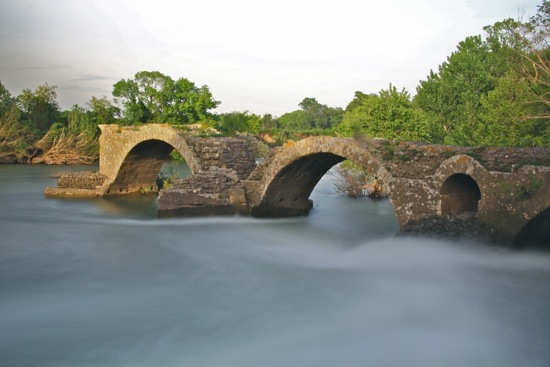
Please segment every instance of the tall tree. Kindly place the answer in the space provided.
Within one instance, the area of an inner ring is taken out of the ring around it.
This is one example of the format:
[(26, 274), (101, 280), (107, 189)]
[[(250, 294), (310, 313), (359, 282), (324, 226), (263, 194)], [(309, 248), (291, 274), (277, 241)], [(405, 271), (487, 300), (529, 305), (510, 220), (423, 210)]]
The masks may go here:
[(16, 98), (12, 96), (8, 89), (3, 85), (1, 81), (0, 82), (0, 116), (2, 116), (9, 112), (12, 108), (12, 107), (16, 105)]
[(426, 118), (422, 112), (412, 104), (410, 94), (405, 90), (398, 91), (395, 86), (390, 85), (388, 89), (382, 90), (378, 95), (372, 94), (369, 95), (361, 93), (361, 100), (357, 102), (353, 108), (347, 110), (344, 116), (340, 130), (346, 136), (363, 134), (372, 137), (380, 137), (395, 140), (418, 141), (430, 141), (429, 129)]
[(545, 0), (535, 16), (525, 23), (512, 19), (507, 19), (484, 28), (485, 35), (469, 37), (458, 45), (457, 49), (439, 68), (438, 73), (431, 71), (427, 79), (420, 84), (414, 101), (428, 116), (434, 141), (463, 145), (501, 145), (550, 146), (550, 32), (550, 3)]
[(320, 103), (314, 98), (306, 97), (299, 104), (300, 110), (298, 110), (282, 115), (278, 120), (282, 128), (293, 130), (307, 130), (315, 128), (320, 129), (330, 129), (334, 126), (338, 125), (341, 121), (343, 116), (343, 110), (340, 108), (334, 108)]
[(176, 80), (157, 71), (142, 71), (135, 74), (134, 79), (121, 80), (113, 86), (113, 97), (122, 105), (124, 121), (129, 124), (149, 122), (159, 122), (175, 124), (183, 124), (192, 123), (209, 119), (212, 115), (209, 111), (218, 106), (220, 102), (214, 100), (212, 95), (207, 86), (198, 87), (192, 82), (184, 78)]
[(261, 117), (255, 114), (251, 114), (247, 111), (241, 112), (233, 111), (235, 112), (225, 113), (220, 116), (220, 120), (218, 124), (220, 130), (224, 132), (229, 134), (249, 132), (250, 133), (255, 133), (259, 132), (262, 121)]
[(496, 87), (498, 78), (506, 74), (506, 65), (502, 62), (503, 58), (502, 49), (498, 43), (489, 43), (480, 36), (472, 36), (459, 43), (458, 47), (439, 68), (438, 73), (431, 71), (427, 80), (421, 82), (415, 97), (415, 103), (426, 112), (436, 137), (442, 137), (444, 143), (465, 145), (472, 144), (473, 140), (472, 134), (478, 127), (481, 108), (481, 98)]
[(117, 119), (120, 114), (120, 109), (115, 106), (104, 96), (101, 98), (92, 97), (86, 104), (87, 107), (92, 116), (92, 119), (95, 125), (104, 124), (111, 124), (116, 123)]
[(24, 89), (18, 97), (18, 102), (23, 113), (22, 118), (28, 125), (39, 133), (43, 133), (47, 132), (50, 126), (55, 122), (59, 115), (59, 106), (56, 100), (57, 97), (56, 86), (49, 86), (46, 82), (46, 84), (38, 86), (34, 92), (29, 89)]

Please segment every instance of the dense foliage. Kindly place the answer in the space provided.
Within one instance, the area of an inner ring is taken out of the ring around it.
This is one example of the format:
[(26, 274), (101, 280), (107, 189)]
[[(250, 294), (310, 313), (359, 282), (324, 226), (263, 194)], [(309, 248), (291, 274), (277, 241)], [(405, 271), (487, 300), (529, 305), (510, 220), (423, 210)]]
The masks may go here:
[(548, 99), (550, 93), (549, 62), (550, 50), (548, 46), (549, 3), (545, 0), (537, 14), (525, 23), (509, 19), (485, 28), (485, 37), (475, 36), (466, 38), (439, 68), (438, 72), (431, 72), (426, 80), (421, 82), (413, 102), (425, 113), (431, 128), (432, 141), (450, 144), (471, 145), (550, 146), (550, 106)]
[(338, 130), (345, 135), (358, 135), (363, 134), (374, 137), (382, 137), (394, 140), (419, 141), (425, 141), (430, 140), (429, 129), (427, 121), (422, 111), (413, 107), (410, 95), (406, 90), (398, 91), (395, 86), (390, 85), (389, 89), (380, 91), (380, 93), (367, 95), (360, 92), (357, 92), (354, 100), (350, 103), (346, 109), (342, 123)]
[(122, 121), (127, 124), (154, 122), (160, 122), (174, 124), (183, 124), (207, 121), (212, 118), (210, 110), (215, 108), (220, 104), (213, 97), (207, 86), (198, 87), (192, 82), (184, 78), (180, 78), (176, 80), (157, 71), (143, 71), (135, 74), (134, 79), (121, 80), (114, 85), (112, 93), (116, 101), (122, 105)]
[(544, 0), (537, 13), (525, 21), (507, 19), (484, 28), (484, 34), (467, 37), (437, 69), (430, 71), (425, 80), (420, 81), (415, 96), (392, 85), (376, 93), (357, 92), (345, 109), (327, 106), (308, 96), (298, 104), (299, 109), (284, 114), (279, 117), (236, 111), (219, 114), (211, 112), (219, 105), (206, 85), (199, 87), (185, 78), (174, 79), (157, 71), (140, 71), (131, 79), (122, 79), (113, 86), (113, 100), (93, 97), (85, 106), (74, 105), (70, 111), (61, 111), (57, 101), (56, 87), (46, 84), (38, 86), (35, 90), (25, 89), (15, 98), (0, 81), (0, 162), (42, 161), (50, 163), (79, 162), (74, 157), (83, 156), (83, 163), (97, 158), (98, 125), (114, 123), (129, 125), (152, 122), (181, 125), (196, 124), (211, 127), (226, 135), (246, 133), (259, 135), (270, 144), (278, 144), (312, 135), (366, 136), (402, 140), (463, 145), (528, 146), (550, 147), (550, 1)]

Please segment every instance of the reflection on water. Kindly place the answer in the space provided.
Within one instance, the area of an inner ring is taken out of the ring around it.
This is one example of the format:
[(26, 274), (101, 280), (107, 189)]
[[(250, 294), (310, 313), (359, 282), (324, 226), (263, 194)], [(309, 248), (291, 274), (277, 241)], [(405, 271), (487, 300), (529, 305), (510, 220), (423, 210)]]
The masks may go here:
[(0, 366), (385, 366), (547, 366), (550, 359), (550, 255), (533, 252), (518, 253), (486, 248), (474, 243), (450, 243), (419, 238), (393, 238), (397, 225), (389, 201), (352, 200), (332, 194), (329, 176), (314, 191), (315, 208), (308, 218), (265, 220), (237, 217), (156, 219), (155, 197), (93, 200), (44, 200), (43, 187), (56, 184), (47, 174), (60, 171), (60, 167), (0, 166)]

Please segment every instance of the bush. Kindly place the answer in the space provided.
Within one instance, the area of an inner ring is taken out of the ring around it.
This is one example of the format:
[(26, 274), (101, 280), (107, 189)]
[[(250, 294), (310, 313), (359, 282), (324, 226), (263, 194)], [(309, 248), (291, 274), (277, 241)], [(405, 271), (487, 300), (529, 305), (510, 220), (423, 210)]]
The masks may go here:
[(346, 160), (335, 168), (337, 181), (336, 179), (335, 188), (336, 192), (354, 198), (366, 196), (370, 198), (383, 198), (387, 197), (382, 191), (375, 177), (371, 175), (361, 166), (351, 161)]

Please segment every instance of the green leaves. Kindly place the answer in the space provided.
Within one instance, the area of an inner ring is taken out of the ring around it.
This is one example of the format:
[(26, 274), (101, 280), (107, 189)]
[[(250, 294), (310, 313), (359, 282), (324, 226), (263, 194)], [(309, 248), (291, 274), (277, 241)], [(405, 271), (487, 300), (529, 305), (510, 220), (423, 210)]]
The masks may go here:
[(357, 101), (352, 104), (348, 105), (339, 131), (345, 135), (352, 136), (360, 134), (394, 140), (419, 141), (430, 141), (430, 136), (427, 121), (423, 113), (411, 103), (410, 95), (406, 90), (398, 91), (395, 86), (390, 85), (387, 90), (381, 90), (378, 95), (366, 95), (356, 91)]
[(18, 103), (20, 108), (23, 113), (22, 118), (31, 128), (36, 129), (38, 133), (45, 133), (58, 117), (59, 113), (59, 106), (56, 100), (57, 96), (56, 90), (57, 86), (49, 86), (48, 83), (37, 87), (35, 91), (31, 91), (30, 89), (24, 89), (18, 97)]
[(281, 127), (285, 129), (295, 130), (326, 129), (330, 129), (335, 127), (340, 124), (343, 116), (343, 110), (339, 108), (328, 107), (327, 105), (321, 104), (314, 98), (306, 97), (299, 104), (301, 109), (281, 115), (278, 120)]
[(176, 80), (157, 71), (142, 71), (135, 74), (134, 79), (121, 80), (114, 85), (113, 95), (123, 108), (123, 119), (128, 124), (151, 122), (177, 124), (185, 124), (205, 121), (211, 118), (210, 110), (216, 108), (220, 102), (214, 100), (212, 95), (207, 86), (196, 87), (194, 83), (184, 78)]
[(549, 2), (545, 0), (538, 13), (526, 23), (509, 19), (484, 28), (486, 35), (469, 37), (459, 43), (457, 49), (439, 68), (437, 73), (431, 71), (427, 79), (420, 83), (414, 101), (426, 114), (434, 142), (462, 145), (537, 146), (550, 146), (550, 50), (548, 42), (550, 38)]

